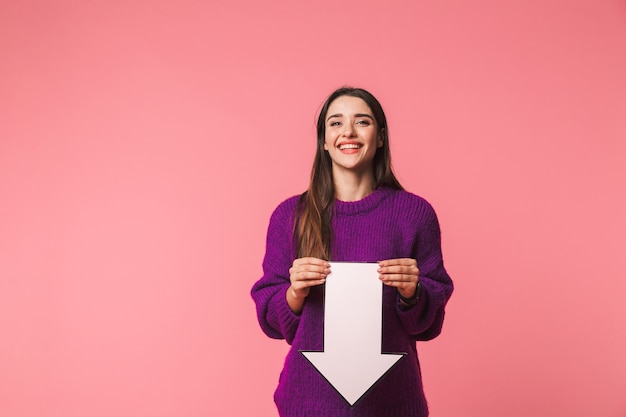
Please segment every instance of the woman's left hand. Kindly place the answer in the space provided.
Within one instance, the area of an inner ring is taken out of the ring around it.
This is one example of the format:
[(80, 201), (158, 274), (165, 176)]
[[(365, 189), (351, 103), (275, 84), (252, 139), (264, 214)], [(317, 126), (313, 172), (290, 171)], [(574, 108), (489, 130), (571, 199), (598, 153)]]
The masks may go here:
[(396, 287), (401, 295), (406, 298), (412, 298), (415, 294), (417, 285), (419, 278), (419, 271), (416, 260), (411, 258), (400, 258), (398, 259), (393, 259), (380, 261), (378, 271), (380, 275), (379, 277), (385, 285)]

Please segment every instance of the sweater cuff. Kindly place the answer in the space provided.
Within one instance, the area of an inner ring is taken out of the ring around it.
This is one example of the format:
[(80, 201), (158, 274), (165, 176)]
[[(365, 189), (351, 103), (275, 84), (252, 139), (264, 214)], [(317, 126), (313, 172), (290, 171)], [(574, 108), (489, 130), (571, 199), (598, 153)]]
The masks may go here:
[(427, 296), (426, 291), (424, 291), (423, 287), (420, 282), (420, 292), (419, 296), (417, 300), (414, 304), (410, 304), (408, 305), (402, 302), (400, 296), (398, 296), (397, 306), (400, 313), (409, 313), (414, 316), (416, 313), (418, 318), (421, 314), (421, 313), (425, 308), (427, 304)]
[(430, 313), (428, 310), (430, 305), (434, 303), (437, 304), (437, 299), (444, 294), (439, 294), (437, 285), (431, 285), (432, 281), (425, 277), (420, 277), (421, 290), (417, 304), (407, 306), (402, 303), (398, 297), (397, 304), (399, 313), (403, 315), (403, 319), (406, 320), (406, 324), (411, 328), (419, 327), (421, 321), (425, 318), (424, 316)]
[(398, 300), (397, 305), (398, 314), (408, 333), (414, 336), (421, 335), (426, 338), (421, 340), (428, 340), (437, 335), (440, 331), (443, 318), (442, 313), (446, 298), (442, 287), (436, 282), (425, 277), (421, 280), (422, 284), (422, 290), (419, 301), (416, 305), (402, 308), (400, 300)]
[(277, 292), (271, 299), (269, 311), (271, 315), (270, 320), (272, 322), (277, 323), (283, 335), (288, 343), (291, 344), (300, 321), (300, 316), (295, 314), (288, 305), (286, 298), (286, 293), (290, 285), (286, 285), (285, 288)]

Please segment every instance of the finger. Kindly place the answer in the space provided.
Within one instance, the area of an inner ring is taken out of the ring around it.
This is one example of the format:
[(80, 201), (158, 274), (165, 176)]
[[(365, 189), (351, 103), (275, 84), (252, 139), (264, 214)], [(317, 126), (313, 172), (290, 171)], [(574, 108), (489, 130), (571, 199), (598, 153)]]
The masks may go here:
[(378, 272), (382, 274), (410, 274), (415, 275), (419, 274), (419, 269), (414, 265), (410, 266), (400, 265), (394, 265), (390, 266), (386, 266), (378, 268)]
[(297, 270), (290, 273), (290, 278), (291, 282), (300, 281), (321, 280), (327, 277), (328, 273), (324, 271), (299, 271)]
[(385, 265), (383, 266), (390, 265), (416, 265), (417, 263), (415, 259), (413, 258), (395, 258), (393, 259), (383, 260), (379, 262), (379, 265)]
[(387, 268), (391, 267), (398, 268), (398, 267), (405, 268), (417, 268), (417, 263), (415, 259), (409, 258), (403, 258), (399, 259), (395, 259), (380, 261), (379, 264), (379, 268)]
[(304, 281), (317, 280), (321, 280), (326, 278), (327, 274), (316, 272), (298, 272), (291, 275), (292, 281)]
[(318, 258), (310, 257), (306, 257), (302, 258), (294, 259), (293, 266), (307, 265), (306, 264), (322, 266), (328, 267), (331, 265), (326, 261)]
[(329, 273), (330, 271), (330, 267), (325, 265), (311, 264), (304, 264), (297, 267), (298, 272), (299, 271), (316, 272), (322, 272)]
[(416, 283), (411, 283), (396, 281), (384, 282), (383, 280), (383, 284), (388, 286), (397, 288), (403, 290), (413, 290), (417, 287)]
[(386, 275), (381, 275), (380, 278), (383, 282), (398, 282), (402, 283), (413, 282), (417, 282), (418, 280), (418, 276), (416, 275), (398, 274), (384, 274)]
[(311, 265), (307, 264), (293, 267), (289, 269), (290, 275), (298, 277), (302, 279), (311, 279), (323, 277), (327, 276), (330, 272), (330, 268), (321, 266)]
[(300, 280), (292, 281), (291, 285), (295, 290), (299, 290), (319, 285), (323, 284), (327, 280), (324, 278), (320, 278), (322, 279)]

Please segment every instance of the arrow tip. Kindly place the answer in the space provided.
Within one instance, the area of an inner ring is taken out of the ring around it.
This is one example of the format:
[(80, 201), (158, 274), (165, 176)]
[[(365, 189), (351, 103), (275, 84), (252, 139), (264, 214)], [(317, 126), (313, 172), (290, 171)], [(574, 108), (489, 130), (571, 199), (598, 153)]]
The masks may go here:
[(305, 357), (322, 375), (348, 403), (352, 406), (372, 388), (405, 354), (378, 354), (372, 357), (365, 357), (353, 354), (343, 355), (321, 352), (301, 352)]

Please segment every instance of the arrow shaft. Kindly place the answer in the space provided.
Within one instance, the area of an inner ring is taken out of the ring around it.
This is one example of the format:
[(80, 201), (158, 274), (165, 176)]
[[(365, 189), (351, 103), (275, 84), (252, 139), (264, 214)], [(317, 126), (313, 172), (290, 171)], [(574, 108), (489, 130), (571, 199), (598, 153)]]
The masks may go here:
[(382, 284), (378, 278), (377, 264), (353, 264), (331, 263), (331, 272), (326, 282), (324, 336), (324, 352), (338, 352), (353, 349), (380, 354), (382, 335)]

